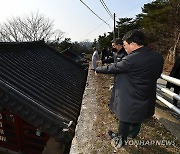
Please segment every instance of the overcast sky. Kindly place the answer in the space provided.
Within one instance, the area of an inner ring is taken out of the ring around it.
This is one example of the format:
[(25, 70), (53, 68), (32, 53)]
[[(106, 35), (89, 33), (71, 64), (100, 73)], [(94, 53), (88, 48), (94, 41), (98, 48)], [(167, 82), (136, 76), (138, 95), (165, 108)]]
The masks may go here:
[[(92, 41), (100, 35), (104, 35), (102, 34), (113, 30), (113, 21), (109, 14), (105, 10), (100, 0), (82, 0), (85, 4), (89, 6), (89, 8), (93, 10), (102, 20), (101, 20), (97, 17), (79, 0), (0, 0), (0, 21), (1, 23), (13, 17), (22, 16), (26, 14), (30, 14), (30, 12), (38, 12), (46, 17), (50, 18), (54, 23), (54, 29), (59, 29), (65, 33), (65, 37), (70, 38), (74, 41), (83, 41), (87, 39)], [(116, 12), (116, 19), (124, 17), (134, 17), (138, 14), (141, 13), (141, 9), (145, 3), (153, 2), (151, 0), (104, 0), (106, 5), (112, 14)], [(103, 19), (106, 23), (102, 22)]]

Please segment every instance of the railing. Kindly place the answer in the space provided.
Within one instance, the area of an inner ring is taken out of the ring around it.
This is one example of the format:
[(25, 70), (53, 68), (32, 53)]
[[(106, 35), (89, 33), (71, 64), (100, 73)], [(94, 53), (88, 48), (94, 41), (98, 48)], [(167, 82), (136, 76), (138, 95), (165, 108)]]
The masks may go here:
[(176, 85), (179, 86), (180, 86), (180, 80), (166, 75), (162, 74), (161, 73), (161, 78)]
[[(157, 96), (157, 99), (167, 106), (178, 114), (180, 115), (180, 109), (175, 106), (169, 102), (158, 93), (157, 92), (156, 98)], [(174, 93), (168, 89), (163, 87), (158, 84), (157, 85), (157, 89), (158, 89), (162, 92), (166, 94), (179, 101), (180, 101), (180, 96), (178, 94)], [(162, 79), (172, 83), (178, 86), (180, 86), (180, 80), (163, 74), (161, 74), (161, 77)]]

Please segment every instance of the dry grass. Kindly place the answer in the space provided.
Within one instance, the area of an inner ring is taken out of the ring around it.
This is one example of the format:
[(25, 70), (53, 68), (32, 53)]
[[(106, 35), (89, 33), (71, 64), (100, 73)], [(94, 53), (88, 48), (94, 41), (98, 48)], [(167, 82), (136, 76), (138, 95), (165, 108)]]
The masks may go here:
[(94, 126), (97, 133), (97, 140), (95, 144), (93, 144), (97, 146), (93, 148), (96, 149), (93, 153), (107, 154), (118, 153), (124, 154), (126, 153), (137, 154), (141, 153), (156, 154), (164, 154), (179, 153), (180, 149), (179, 150), (180, 144), (173, 135), (160, 124), (157, 119), (153, 118), (143, 124), (139, 135), (136, 140), (145, 140), (143, 141), (152, 140), (156, 140), (160, 141), (165, 140), (169, 140), (175, 142), (175, 146), (155, 145), (149, 145), (139, 146), (129, 145), (117, 151), (114, 150), (111, 146), (110, 142), (110, 138), (107, 133), (110, 129), (115, 131), (117, 130), (118, 122), (113, 113), (111, 113), (108, 107), (108, 104), (111, 96), (111, 92), (109, 88), (112, 82), (113, 84), (113, 79), (111, 75), (98, 74), (98, 76), (96, 76), (96, 82), (98, 86), (97, 92), (98, 106), (98, 113), (97, 120), (95, 126)]

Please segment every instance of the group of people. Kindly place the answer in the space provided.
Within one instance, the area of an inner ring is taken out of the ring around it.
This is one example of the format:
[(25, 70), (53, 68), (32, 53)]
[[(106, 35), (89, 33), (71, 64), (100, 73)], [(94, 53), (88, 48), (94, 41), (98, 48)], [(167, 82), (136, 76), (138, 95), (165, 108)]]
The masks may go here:
[(107, 63), (111, 63), (120, 61), (126, 54), (127, 56), (127, 54), (124, 48), (123, 47), (123, 41), (120, 39), (116, 39), (118, 40), (112, 41), (112, 48), (110, 51), (109, 47), (107, 51), (105, 48), (103, 48), (102, 53), (101, 60), (100, 58), (98, 50), (97, 50), (95, 46), (93, 49), (92, 62), (92, 66), (91, 70), (92, 70), (96, 71), (94, 70), (98, 67), (98, 63), (101, 61), (102, 64)]
[(102, 63), (112, 63), (109, 65), (105, 65), (98, 67), (96, 62), (94, 60), (98, 61), (99, 59), (98, 52), (94, 47), (94, 51), (92, 59), (92, 69), (96, 72), (94, 73), (114, 74), (114, 86), (112, 90), (112, 94), (109, 106), (110, 110), (114, 112), (119, 121), (118, 131), (114, 132), (111, 130), (108, 132), (111, 138), (111, 143), (113, 147), (118, 148), (122, 147), (127, 139), (127, 137), (135, 138), (138, 134), (140, 130), (141, 125), (144, 120), (149, 118), (153, 116), (155, 111), (156, 93), (156, 83), (162, 72), (163, 68), (164, 60), (161, 54), (146, 46), (145, 43), (145, 36), (143, 32), (139, 30), (132, 30), (127, 32), (121, 40), (116, 40), (112, 42), (112, 47), (116, 50), (111, 58), (106, 59), (102, 60)]

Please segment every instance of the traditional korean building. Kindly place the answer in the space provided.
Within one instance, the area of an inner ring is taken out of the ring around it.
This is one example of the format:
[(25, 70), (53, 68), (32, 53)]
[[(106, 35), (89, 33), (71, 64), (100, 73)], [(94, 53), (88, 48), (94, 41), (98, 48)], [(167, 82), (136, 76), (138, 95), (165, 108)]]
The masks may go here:
[(64, 144), (70, 144), (74, 135), (78, 117), (80, 112), (82, 99), (86, 83), (87, 74), (87, 70), (72, 60), (69, 59), (44, 43), (45, 42), (22, 42), (20, 43), (0, 43), (0, 118), (0, 147), (18, 152), (23, 152), (31, 154), (42, 153), (43, 150), (49, 137), (53, 137), (57, 141)]
[(78, 63), (79, 63), (84, 60), (84, 58), (82, 54), (75, 51), (71, 48), (68, 48), (60, 53), (64, 54), (63, 55), (69, 58)]

